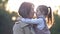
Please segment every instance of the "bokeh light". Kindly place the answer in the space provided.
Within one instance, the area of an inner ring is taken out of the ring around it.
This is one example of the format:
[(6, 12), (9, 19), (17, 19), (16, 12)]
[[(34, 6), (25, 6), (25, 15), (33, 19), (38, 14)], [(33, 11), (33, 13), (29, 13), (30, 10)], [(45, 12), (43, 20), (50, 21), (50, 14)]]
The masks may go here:
[(12, 20), (15, 21), (16, 19), (15, 15), (14, 17), (13, 15)]

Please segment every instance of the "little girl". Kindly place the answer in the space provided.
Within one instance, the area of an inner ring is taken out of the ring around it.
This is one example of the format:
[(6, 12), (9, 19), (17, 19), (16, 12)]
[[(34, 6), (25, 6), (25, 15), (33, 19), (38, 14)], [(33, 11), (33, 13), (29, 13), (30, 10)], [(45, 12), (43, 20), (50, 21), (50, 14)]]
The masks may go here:
[[(27, 23), (27, 24), (36, 24), (36, 26), (33, 28), (36, 34), (50, 34), (50, 32), (47, 26), (45, 18), (48, 16), (49, 18), (53, 18), (51, 17), (52, 15), (51, 15), (52, 13), (51, 13), (51, 8), (44, 5), (41, 5), (37, 7), (37, 12), (36, 12), (37, 19), (22, 18), (21, 20), (23, 23)], [(50, 9), (49, 8), (50, 8)], [(49, 10), (48, 9), (49, 9)], [(50, 17), (49, 16), (50, 16)]]

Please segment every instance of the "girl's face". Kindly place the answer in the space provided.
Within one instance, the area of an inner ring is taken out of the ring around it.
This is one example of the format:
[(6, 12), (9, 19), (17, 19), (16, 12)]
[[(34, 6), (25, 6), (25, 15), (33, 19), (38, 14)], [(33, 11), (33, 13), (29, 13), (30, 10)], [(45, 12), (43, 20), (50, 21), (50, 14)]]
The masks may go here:
[(36, 14), (37, 17), (41, 15), (42, 14), (39, 10), (38, 8)]
[(34, 6), (32, 6), (31, 11), (29, 15), (29, 18), (33, 18), (34, 14)]

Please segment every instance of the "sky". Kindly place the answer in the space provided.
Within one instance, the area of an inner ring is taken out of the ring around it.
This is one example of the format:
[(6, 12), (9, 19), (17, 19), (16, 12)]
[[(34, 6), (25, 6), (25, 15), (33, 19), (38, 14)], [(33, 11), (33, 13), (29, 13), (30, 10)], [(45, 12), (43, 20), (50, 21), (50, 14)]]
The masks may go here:
[(37, 6), (41, 5), (45, 5), (49, 7), (49, 5), (52, 9), (53, 10), (58, 9), (54, 7), (56, 7), (56, 6), (60, 5), (60, 4), (59, 0), (8, 0), (8, 3), (6, 5), (6, 10), (9, 10), (10, 12), (14, 11), (17, 12), (22, 2), (30, 2), (34, 4), (35, 6), (35, 10), (37, 7)]

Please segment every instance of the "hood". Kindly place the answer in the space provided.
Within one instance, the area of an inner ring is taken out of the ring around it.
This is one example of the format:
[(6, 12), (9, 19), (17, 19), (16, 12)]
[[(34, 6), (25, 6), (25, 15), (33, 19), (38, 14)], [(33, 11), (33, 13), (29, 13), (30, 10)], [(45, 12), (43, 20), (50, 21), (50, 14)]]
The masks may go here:
[(19, 24), (21, 26), (19, 27), (23, 27), (22, 28), (27, 26), (29, 24), (23, 23), (20, 19), (23, 17), (17, 17), (15, 24)]

